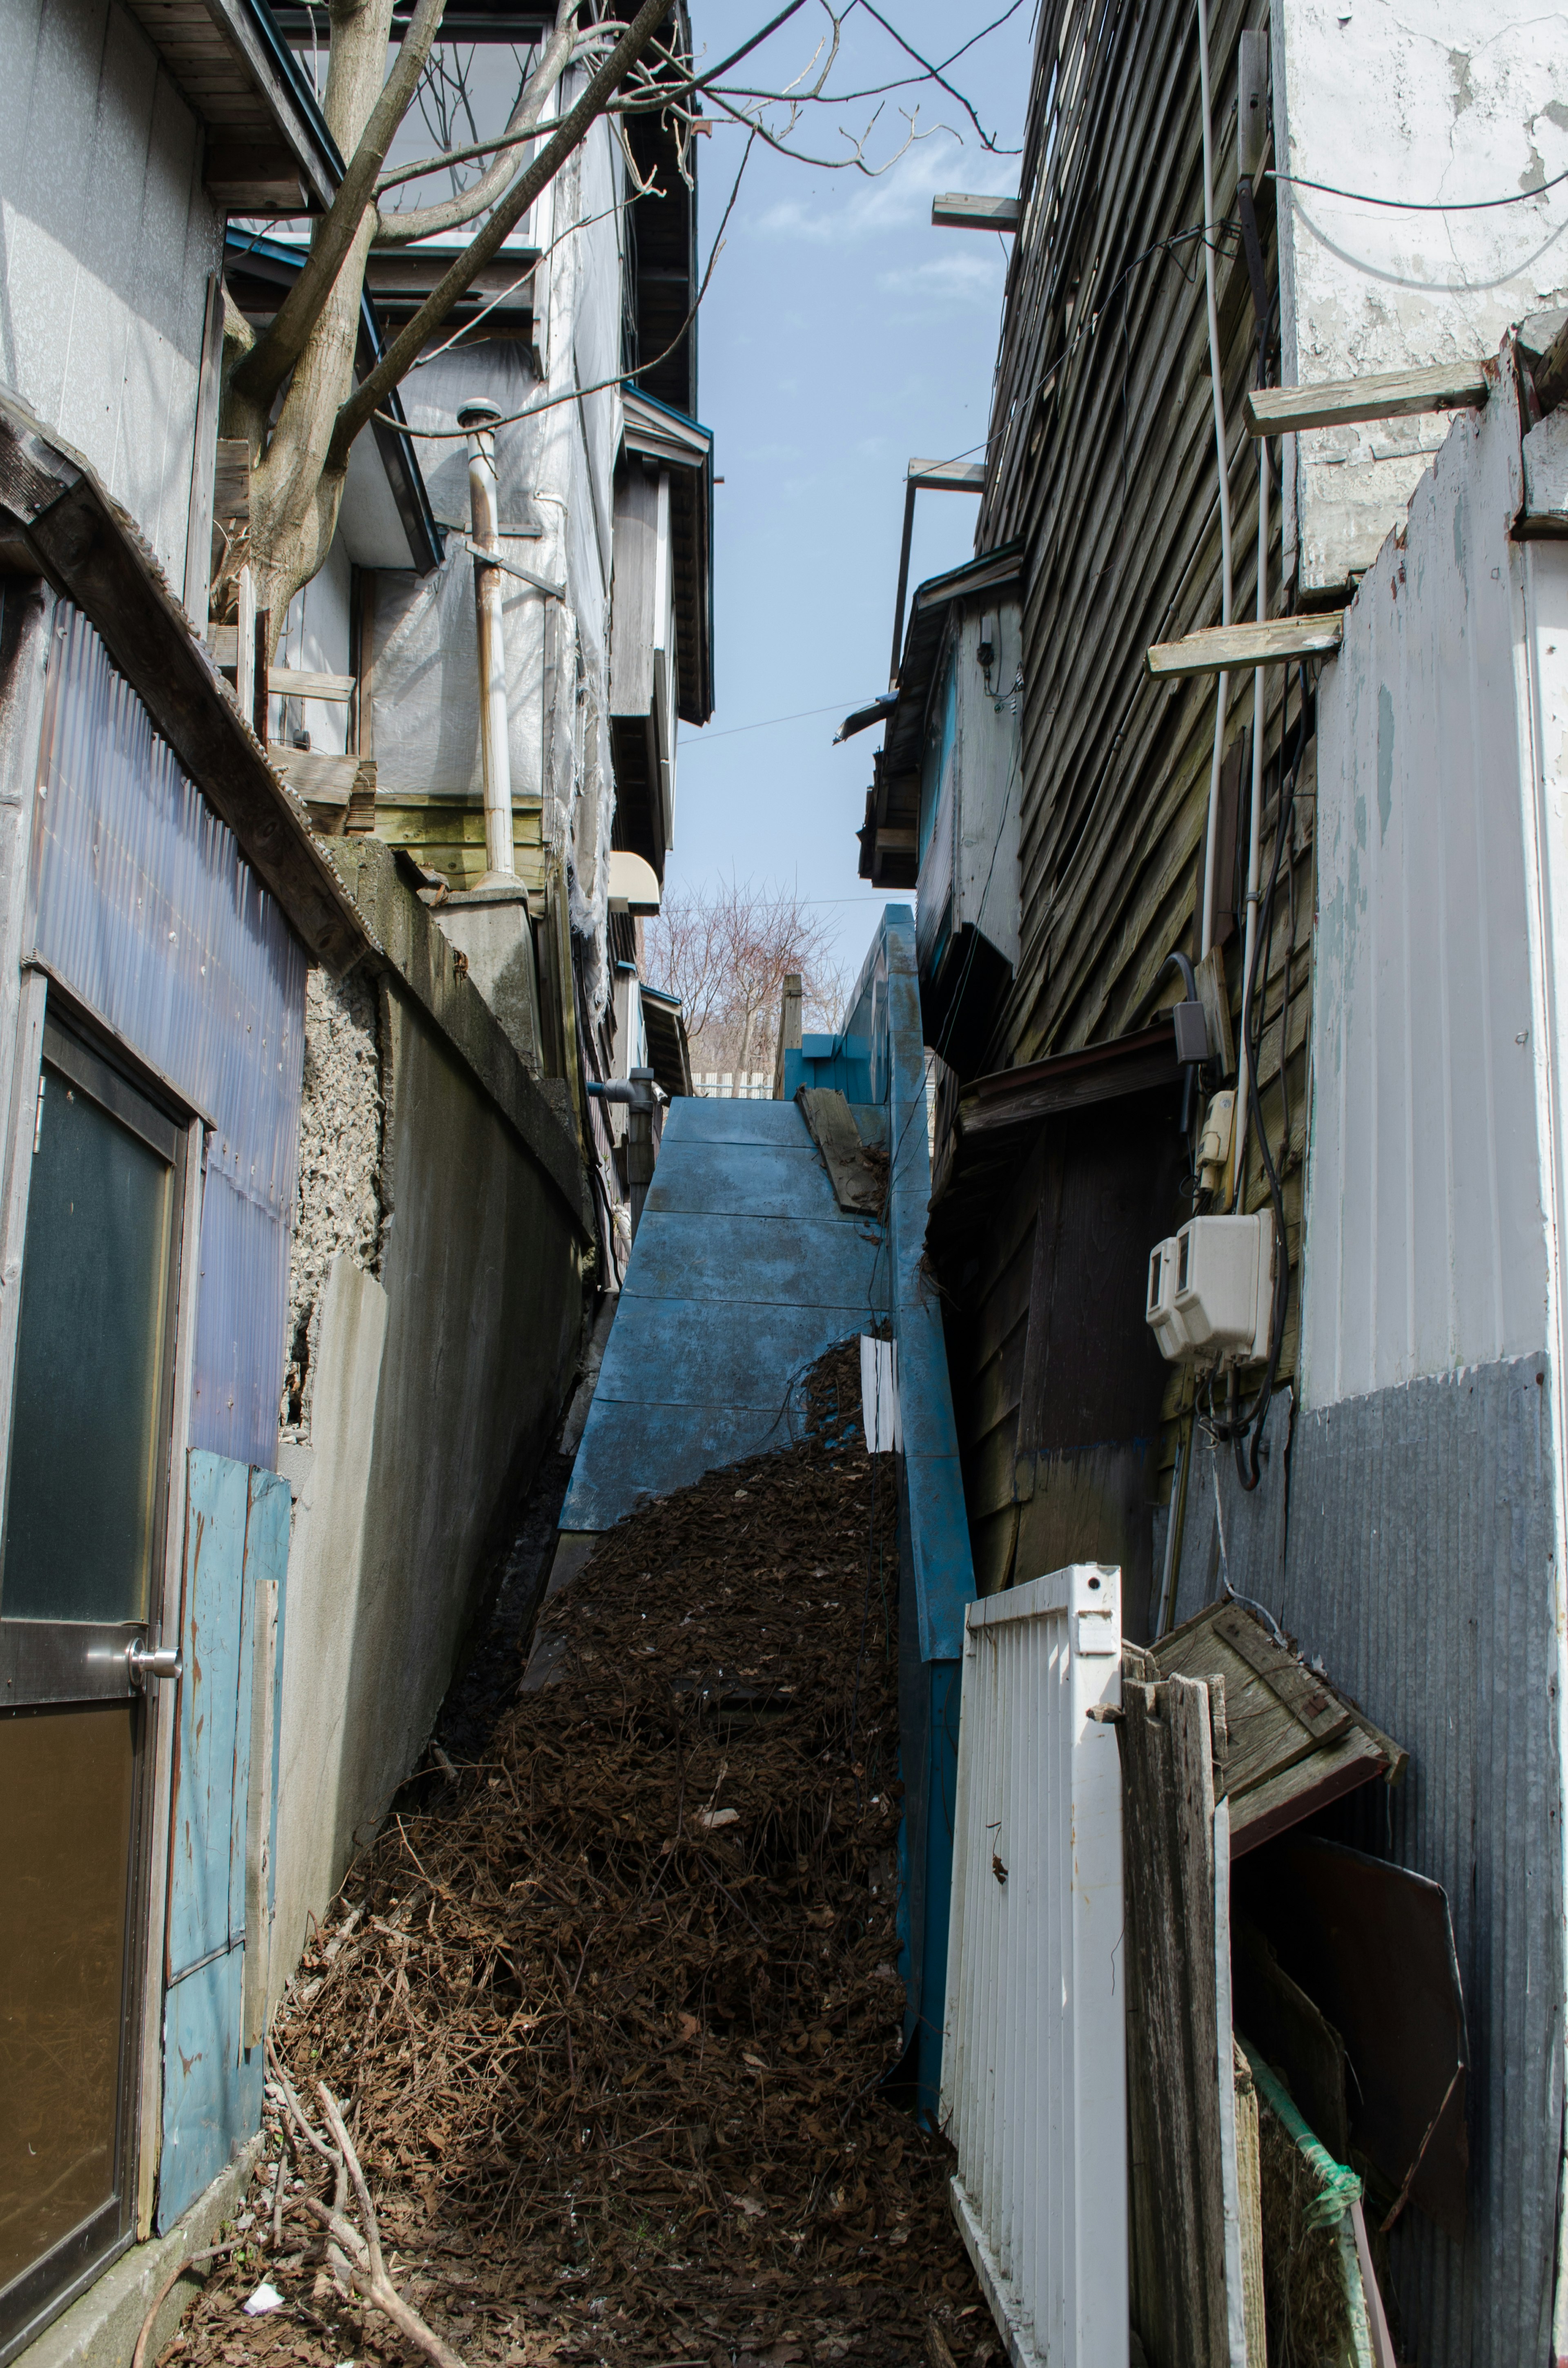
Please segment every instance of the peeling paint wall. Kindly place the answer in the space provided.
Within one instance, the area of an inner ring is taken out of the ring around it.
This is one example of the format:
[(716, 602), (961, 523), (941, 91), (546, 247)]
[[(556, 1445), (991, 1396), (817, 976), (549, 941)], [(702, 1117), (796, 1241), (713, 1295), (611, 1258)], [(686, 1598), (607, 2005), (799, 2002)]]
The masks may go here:
[(340, 1255), (371, 1276), (380, 1270), (383, 1218), (381, 1164), (383, 1108), (377, 990), (359, 972), (339, 979), (319, 967), (311, 969), (307, 983), (299, 1180), (290, 1265), (288, 1333), (290, 1361), (280, 1417), (283, 1437), (309, 1443), (322, 1296), (333, 1259)]
[[(1521, 202), (1467, 211), (1417, 211), (1278, 183), (1284, 381), (1311, 383), (1495, 353), (1505, 330), (1532, 313), (1568, 302), (1568, 184), (1530, 195), (1568, 167), (1568, 9), (1508, 0), (1272, 0), (1272, 50), (1276, 158), (1281, 172), (1360, 196), (1435, 203), (1517, 197)], [(1313, 432), (1286, 442), (1287, 494), (1294, 472), (1294, 518), (1287, 517), (1287, 576), (1298, 544), (1303, 598), (1340, 589), (1371, 563), (1447, 431), (1446, 419), (1429, 416)]]

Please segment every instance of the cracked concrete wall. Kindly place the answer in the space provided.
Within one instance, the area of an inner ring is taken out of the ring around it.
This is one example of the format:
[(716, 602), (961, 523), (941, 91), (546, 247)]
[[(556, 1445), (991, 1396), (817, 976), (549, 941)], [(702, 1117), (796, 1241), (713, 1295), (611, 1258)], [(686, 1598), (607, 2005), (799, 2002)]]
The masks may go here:
[(342, 1256), (366, 1274), (379, 1274), (384, 1216), (382, 1178), (383, 1101), (377, 988), (359, 973), (340, 978), (313, 966), (307, 980), (299, 1178), (290, 1265), (289, 1323), (290, 1361), (279, 1417), (284, 1440), (308, 1443), (323, 1294), (334, 1258)]
[[(1284, 382), (1310, 383), (1494, 355), (1506, 331), (1530, 314), (1568, 303), (1568, 185), (1543, 186), (1568, 170), (1568, 9), (1521, 0), (1271, 0), (1276, 163), (1278, 210)], [(1284, 438), (1286, 577), (1299, 560), (1301, 595), (1309, 600), (1340, 591), (1369, 566), (1449, 430), (1449, 417), (1426, 415)], [(1233, 119), (1234, 92), (1216, 93), (1216, 131), (1222, 144)], [(1475, 199), (1517, 199), (1475, 209)]]

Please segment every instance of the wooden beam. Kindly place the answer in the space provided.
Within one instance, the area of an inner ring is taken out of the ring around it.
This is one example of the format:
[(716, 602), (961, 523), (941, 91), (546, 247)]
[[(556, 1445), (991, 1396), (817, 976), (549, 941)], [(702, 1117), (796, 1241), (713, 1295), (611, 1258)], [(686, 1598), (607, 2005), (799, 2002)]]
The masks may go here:
[(271, 695), (318, 700), (333, 702), (347, 702), (352, 699), (358, 687), (356, 677), (276, 666), (269, 669), (268, 686)]
[(1001, 232), (1017, 232), (1021, 220), (1021, 201), (1017, 198), (949, 192), (933, 197), (931, 223), (937, 227), (973, 228)]
[(1261, 624), (1250, 623), (1206, 629), (1175, 642), (1151, 646), (1146, 655), (1147, 674), (1157, 678), (1248, 671), (1268, 664), (1336, 654), (1342, 639), (1343, 611), (1278, 618)]
[(298, 218), (314, 211), (297, 158), (283, 143), (250, 144), (223, 141), (207, 147), (203, 174), (204, 188), (216, 207), (225, 214)]
[(1254, 390), (1248, 393), (1245, 406), (1248, 433), (1256, 437), (1485, 405), (1493, 382), (1486, 365), (1477, 359), (1310, 385)]
[(249, 520), (251, 458), (249, 444), (244, 438), (218, 438), (215, 449), (212, 507), (215, 519), (229, 525)]
[(965, 1140), (1000, 1133), (1089, 1103), (1179, 1083), (1173, 1026), (1168, 1017), (1145, 1030), (978, 1079), (961, 1091), (958, 1110), (957, 1131)]

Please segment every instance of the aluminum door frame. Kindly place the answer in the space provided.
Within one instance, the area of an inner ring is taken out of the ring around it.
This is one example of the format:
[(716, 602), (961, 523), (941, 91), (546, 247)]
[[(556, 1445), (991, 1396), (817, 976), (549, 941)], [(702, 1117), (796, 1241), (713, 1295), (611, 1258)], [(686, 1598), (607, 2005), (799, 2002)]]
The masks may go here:
[[(8, 1468), (26, 1228), (46, 1016), (53, 1019), (154, 1103), (181, 1103), (183, 1191), (174, 1234), (178, 1269), (173, 1306), (173, 1381), (166, 1395), (162, 1550), (150, 1577), (147, 1632), (150, 1644), (168, 1642), (169, 1609), (176, 1606), (185, 1544), (185, 1445), (188, 1426), (199, 1266), (199, 1238), (206, 1128), (183, 1099), (40, 965), (22, 964), (0, 1192), (0, 1525)], [(162, 2117), (163, 1932), (167, 1899), (169, 1814), (177, 1687), (153, 1684), (143, 1698), (147, 1728), (135, 1820), (131, 1884), (142, 1908), (129, 1930), (131, 2000), (122, 2067), (125, 2132), (119, 2174), (128, 2218), (117, 2242), (55, 2294), (12, 2343), (0, 2342), (0, 2361), (32, 2340), (127, 2248), (153, 2233)]]

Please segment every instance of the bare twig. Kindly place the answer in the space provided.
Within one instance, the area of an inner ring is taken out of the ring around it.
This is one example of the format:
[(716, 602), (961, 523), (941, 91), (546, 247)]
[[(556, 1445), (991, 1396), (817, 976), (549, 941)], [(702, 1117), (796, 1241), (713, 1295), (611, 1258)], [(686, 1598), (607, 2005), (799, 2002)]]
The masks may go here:
[(233, 2239), (222, 2245), (193, 2253), (178, 2262), (169, 2272), (156, 2293), (143, 2318), (132, 2353), (131, 2368), (144, 2368), (146, 2351), (157, 2317), (174, 2287), (194, 2269), (232, 2254), (243, 2245), (244, 2239)]
[(379, 2274), (371, 2266), (369, 2245), (339, 2212), (327, 2207), (317, 2198), (306, 2198), (307, 2206), (349, 2260), (351, 2280), (357, 2291), (387, 2317), (404, 2337), (418, 2347), (437, 2368), (466, 2368), (460, 2356), (451, 2350), (394, 2288), (382, 2267)]

